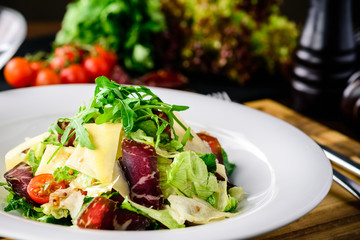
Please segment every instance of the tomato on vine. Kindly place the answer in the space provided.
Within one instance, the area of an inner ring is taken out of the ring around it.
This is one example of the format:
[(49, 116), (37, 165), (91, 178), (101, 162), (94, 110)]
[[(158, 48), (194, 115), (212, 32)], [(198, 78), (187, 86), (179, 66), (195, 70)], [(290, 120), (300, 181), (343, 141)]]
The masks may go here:
[(19, 88), (20, 87), (25, 87), (30, 86), (34, 79), (35, 74), (33, 70), (30, 65), (29, 61), (22, 57), (14, 57), (16, 58), (11, 59), (6, 65), (4, 69), (4, 76), (6, 80), (11, 86)]
[(35, 81), (34, 85), (38, 86), (47, 85), (57, 84), (61, 84), (61, 79), (59, 75), (54, 70), (49, 68), (46, 68), (39, 71), (35, 79)]
[(83, 61), (83, 65), (85, 69), (89, 74), (91, 82), (92, 81), (96, 80), (94, 79), (100, 76), (104, 76), (109, 77), (111, 71), (111, 67), (110, 65), (104, 58), (96, 56), (89, 56)]
[(61, 70), (60, 75), (62, 83), (89, 83), (89, 76), (87, 72), (81, 65), (77, 64), (73, 64), (68, 67)]
[(100, 45), (95, 45), (94, 48), (96, 55), (106, 60), (112, 69), (117, 62), (117, 56), (115, 52), (110, 50), (107, 50)]

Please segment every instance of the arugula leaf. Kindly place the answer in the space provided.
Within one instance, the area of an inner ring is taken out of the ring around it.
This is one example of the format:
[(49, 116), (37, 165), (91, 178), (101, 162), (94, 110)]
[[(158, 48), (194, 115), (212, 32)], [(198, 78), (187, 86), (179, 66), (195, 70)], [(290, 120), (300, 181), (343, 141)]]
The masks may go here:
[(25, 158), (25, 162), (27, 160), (29, 164), (32, 168), (34, 173), (37, 171), (37, 167), (38, 168), (41, 161), (41, 159), (44, 153), (45, 149), (47, 143), (42, 142), (38, 144), (36, 144), (33, 146), (31, 148), (28, 152)]
[(217, 169), (216, 164), (216, 156), (214, 154), (210, 153), (211, 154), (204, 154), (201, 156), (199, 157), (203, 160), (207, 167), (208, 171), (209, 172), (210, 172), (214, 173), (216, 170)]
[(40, 222), (50, 223), (54, 224), (68, 226), (73, 226), (71, 216), (69, 215), (65, 218), (56, 219), (54, 216), (50, 215), (43, 214), (45, 215), (43, 216), (33, 220), (36, 220)]
[(236, 165), (233, 163), (231, 163), (229, 162), (227, 154), (223, 148), (222, 150), (223, 160), (226, 171), (228, 176), (230, 176), (234, 169)]
[(29, 161), (29, 165), (33, 168), (33, 172), (36, 172), (37, 168), (38, 168), (40, 163), (40, 159), (37, 159), (35, 156), (35, 151), (32, 149), (30, 149), (28, 153)]
[(181, 139), (181, 143), (184, 147), (185, 146), (187, 141), (188, 141), (191, 136), (191, 131), (190, 127), (188, 128), (187, 129), (184, 135), (182, 141)]
[[(74, 140), (82, 146), (94, 150), (95, 146), (91, 142), (90, 137), (84, 125), (85, 123), (95, 122), (96, 124), (121, 122), (126, 136), (140, 128), (141, 128), (154, 139), (156, 149), (161, 141), (170, 141), (166, 136), (165, 129), (169, 126), (173, 130), (174, 121), (178, 122), (187, 132), (183, 140), (183, 144), (191, 137), (190, 128), (188, 130), (174, 115), (173, 111), (182, 111), (188, 109), (188, 106), (173, 105), (165, 103), (156, 95), (150, 89), (143, 86), (126, 86), (120, 85), (103, 76), (95, 79), (96, 85), (93, 97), (89, 105), (80, 107), (78, 112), (74, 117), (66, 119), (69, 123), (64, 131), (53, 125), (53, 129), (62, 135), (59, 150), (75, 133), (76, 139)], [(168, 117), (168, 121), (158, 116), (155, 111), (162, 111)], [(147, 121), (152, 121), (156, 125), (145, 127)], [(57, 150), (49, 160), (51, 160), (58, 150)], [(174, 134), (176, 141), (178, 136)]]
[[(97, 78), (95, 81), (97, 85), (91, 107), (98, 109), (100, 115), (94, 120), (102, 123), (106, 120), (110, 122), (118, 121), (120, 117), (124, 128), (125, 134), (128, 136), (130, 132), (136, 130), (142, 122), (150, 120), (154, 122), (157, 128), (155, 136), (151, 134), (150, 136), (154, 137), (156, 147), (160, 143), (161, 135), (169, 124), (171, 128), (175, 120), (181, 124), (172, 111), (182, 111), (188, 109), (188, 106), (172, 105), (165, 103), (149, 89), (143, 86), (122, 86), (102, 76)], [(168, 116), (169, 121), (160, 118), (153, 112), (154, 110), (163, 111)], [(101, 114), (107, 114), (103, 118)], [(100, 117), (100, 121), (96, 119)], [(182, 127), (186, 130), (185, 126)], [(146, 132), (146, 129), (142, 129)]]
[(0, 183), (0, 186), (3, 186), (9, 193), (6, 199), (8, 204), (4, 209), (5, 212), (13, 211), (14, 210), (18, 210), (22, 213), (24, 217), (32, 219), (36, 219), (43, 216), (44, 214), (42, 213), (40, 208), (37, 208), (33, 206), (24, 200), (24, 199), (17, 195), (7, 183)]
[(76, 137), (78, 140), (81, 147), (86, 147), (90, 149), (95, 150), (95, 147), (90, 140), (90, 137), (86, 129), (83, 125), (80, 119), (75, 119), (77, 118), (73, 119), (72, 119), (69, 125), (72, 127), (74, 127), (76, 133)]

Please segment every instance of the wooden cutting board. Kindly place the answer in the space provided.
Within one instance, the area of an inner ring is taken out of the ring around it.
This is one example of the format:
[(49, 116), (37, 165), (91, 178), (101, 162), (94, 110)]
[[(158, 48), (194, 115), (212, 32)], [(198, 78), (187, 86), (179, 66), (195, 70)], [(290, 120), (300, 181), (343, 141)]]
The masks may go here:
[[(328, 194), (320, 204), (308, 214), (296, 221), (284, 227), (257, 238), (256, 239), (345, 239), (360, 239), (360, 201), (358, 200), (336, 183), (333, 183)], [(264, 99), (246, 103), (244, 104), (250, 107), (267, 113), (285, 121), (296, 127), (318, 142), (334, 150), (351, 158), (360, 164), (360, 143), (311, 119), (301, 115), (294, 111), (274, 101), (268, 99)], [(360, 183), (360, 178), (354, 176), (334, 166), (332, 166), (354, 180)]]

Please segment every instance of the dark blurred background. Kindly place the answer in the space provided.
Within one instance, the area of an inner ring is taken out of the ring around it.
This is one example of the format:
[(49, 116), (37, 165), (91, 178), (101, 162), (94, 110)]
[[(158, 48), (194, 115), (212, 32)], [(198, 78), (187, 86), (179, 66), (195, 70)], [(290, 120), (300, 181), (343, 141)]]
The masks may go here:
[[(40, 0), (34, 0), (30, 1), (26, 0), (2, 0), (0, 3), (2, 5), (13, 8), (21, 12), (25, 17), (29, 21), (60, 21), (65, 13), (66, 5), (72, 0), (58, 0), (54, 1)], [(303, 23), (306, 16), (308, 7), (310, 6), (310, 0), (283, 0), (283, 3), (281, 7), (282, 13), (290, 19), (299, 23)], [(354, 1), (355, 4), (360, 5), (355, 2), (359, 1)]]
[[(28, 22), (32, 22), (45, 21), (54, 22), (61, 21), (63, 17), (66, 10), (66, 5), (72, 0), (58, 0), (54, 1), (42, 0), (34, 0), (30, 1), (26, 0), (1, 0), (0, 5), (1, 5), (13, 8), (17, 10), (23, 14)], [(289, 19), (294, 21), (301, 26), (303, 25), (306, 19), (308, 9), (310, 5), (311, 0), (283, 0), (281, 7), (281, 12), (289, 18)], [(353, 0), (353, 13), (354, 25), (355, 29), (360, 28), (360, 1), (356, 0)], [(29, 35), (31, 38), (31, 31)]]

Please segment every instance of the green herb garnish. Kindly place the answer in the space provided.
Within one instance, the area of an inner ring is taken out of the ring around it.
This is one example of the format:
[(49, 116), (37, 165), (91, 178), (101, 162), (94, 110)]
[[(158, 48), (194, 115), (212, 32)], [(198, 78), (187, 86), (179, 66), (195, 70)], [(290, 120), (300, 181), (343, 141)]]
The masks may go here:
[[(76, 140), (82, 147), (86, 147), (90, 149), (96, 149), (92, 142), (84, 124), (96, 122), (96, 124), (111, 123), (117, 123), (122, 122), (125, 136), (129, 136), (131, 132), (136, 131), (135, 126), (141, 126), (141, 123), (151, 120), (154, 124), (153, 130), (155, 145), (157, 148), (162, 138), (161, 137), (168, 125), (173, 130), (175, 140), (179, 139), (173, 128), (175, 121), (187, 131), (182, 142), (183, 146), (191, 136), (190, 129), (187, 129), (178, 118), (174, 115), (173, 111), (182, 111), (188, 109), (188, 106), (173, 105), (165, 103), (156, 95), (150, 89), (143, 86), (123, 86), (103, 76), (96, 79), (96, 87), (94, 95), (89, 105), (80, 107), (79, 112), (72, 118), (58, 120), (65, 120), (69, 122), (65, 130), (59, 129), (55, 123), (50, 131), (55, 131), (62, 135), (60, 146), (50, 159), (51, 160), (62, 146), (75, 134)], [(168, 121), (158, 116), (155, 111), (162, 111), (168, 117)]]

